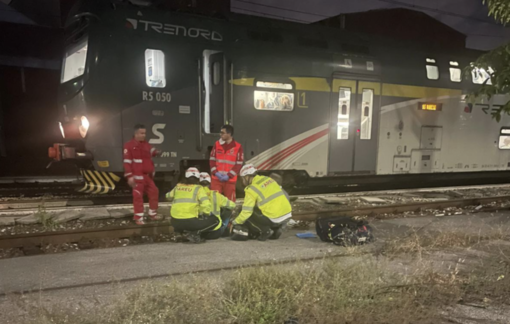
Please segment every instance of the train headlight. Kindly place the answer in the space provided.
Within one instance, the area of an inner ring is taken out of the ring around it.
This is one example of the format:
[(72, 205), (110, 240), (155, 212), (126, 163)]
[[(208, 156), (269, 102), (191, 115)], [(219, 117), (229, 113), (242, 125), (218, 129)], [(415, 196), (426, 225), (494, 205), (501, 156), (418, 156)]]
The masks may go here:
[(59, 122), (59, 127), (62, 135), (65, 140), (65, 134), (63, 126), (61, 122)]
[(82, 116), (81, 119), (81, 124), (79, 127), (79, 131), (81, 136), (84, 138), (86, 137), (90, 124), (87, 118), (88, 117)]

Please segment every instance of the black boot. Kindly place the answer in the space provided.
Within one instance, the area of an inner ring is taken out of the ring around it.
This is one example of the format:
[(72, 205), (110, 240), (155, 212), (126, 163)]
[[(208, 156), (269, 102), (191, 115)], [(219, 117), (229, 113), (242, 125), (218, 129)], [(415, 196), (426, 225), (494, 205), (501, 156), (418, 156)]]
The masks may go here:
[(258, 238), (259, 241), (265, 241), (270, 237), (273, 235), (273, 231), (270, 229), (269, 228), (266, 232), (262, 232)]
[(196, 232), (190, 232), (186, 234), (186, 238), (188, 239), (190, 243), (198, 244), (199, 243), (204, 243), (205, 241), (205, 239), (201, 238), (200, 234), (199, 234)]
[(283, 231), (282, 227), (278, 227), (278, 228), (272, 230), (274, 231), (272, 235), (268, 238), (271, 240), (275, 240), (277, 239), (282, 235)]

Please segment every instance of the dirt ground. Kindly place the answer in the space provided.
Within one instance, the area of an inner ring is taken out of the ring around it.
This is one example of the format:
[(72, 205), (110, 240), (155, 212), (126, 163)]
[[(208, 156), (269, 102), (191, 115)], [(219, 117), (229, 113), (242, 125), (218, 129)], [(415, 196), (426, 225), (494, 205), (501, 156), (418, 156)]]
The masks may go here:
[[(269, 242), (235, 242), (221, 240), (196, 246), (174, 243), (164, 243), (0, 260), (0, 323), (209, 323), (213, 321), (227, 323), (282, 323), (293, 318), (301, 323), (510, 323), (510, 212), (443, 216), (436, 216), (381, 220), (372, 222), (377, 242), (361, 247), (339, 247), (313, 239), (297, 239), (294, 234), (308, 229), (289, 230), (281, 240)], [(247, 309), (245, 304), (258, 306)], [(230, 264), (229, 270), (219, 270)]]

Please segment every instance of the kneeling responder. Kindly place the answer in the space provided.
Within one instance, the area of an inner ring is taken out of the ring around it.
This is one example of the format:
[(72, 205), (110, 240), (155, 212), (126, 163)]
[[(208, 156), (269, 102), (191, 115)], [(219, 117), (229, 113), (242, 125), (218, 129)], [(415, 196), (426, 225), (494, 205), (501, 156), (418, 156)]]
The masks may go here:
[(166, 198), (173, 201), (171, 209), (171, 224), (177, 232), (185, 233), (186, 238), (193, 243), (200, 243), (204, 241), (203, 236), (207, 231), (212, 231), (219, 223), (218, 218), (210, 216), (211, 212), (211, 203), (203, 187), (199, 185), (199, 171), (195, 168), (189, 168), (185, 174), (185, 183), (179, 183), (173, 190), (166, 194)]
[(233, 222), (234, 226), (247, 223), (246, 224), (251, 235), (258, 238), (258, 240), (263, 241), (269, 239), (278, 239), (282, 233), (282, 227), (292, 216), (292, 208), (290, 203), (285, 194), (276, 181), (271, 178), (257, 174), (257, 170), (252, 164), (247, 164), (241, 169), (240, 174), (244, 185), (246, 186), (244, 202), (241, 213)]
[(209, 174), (205, 172), (200, 173), (200, 182), (209, 198), (212, 205), (212, 213), (220, 222), (212, 231), (205, 234), (205, 239), (217, 239), (221, 237), (224, 231), (230, 220), (233, 210), (236, 206), (234, 202), (231, 201), (217, 191), (210, 189), (211, 183), (211, 178)]

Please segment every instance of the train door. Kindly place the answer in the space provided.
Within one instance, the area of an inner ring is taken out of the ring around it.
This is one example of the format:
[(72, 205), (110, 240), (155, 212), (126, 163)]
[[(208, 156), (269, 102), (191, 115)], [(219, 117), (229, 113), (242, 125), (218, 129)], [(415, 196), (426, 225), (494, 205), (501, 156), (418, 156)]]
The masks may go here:
[(331, 99), (331, 113), (328, 174), (332, 175), (346, 173), (375, 173), (377, 154), (377, 134), (380, 106), (380, 83), (375, 80), (362, 80), (333, 77)]
[(220, 131), (221, 126), (225, 124), (228, 119), (227, 113), (228, 109), (228, 92), (228, 73), (227, 64), (224, 53), (210, 50), (205, 50), (203, 57), (203, 92), (204, 96), (202, 105), (204, 114), (203, 125), (203, 130), (205, 134), (212, 134), (217, 138)]

